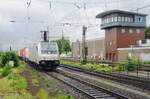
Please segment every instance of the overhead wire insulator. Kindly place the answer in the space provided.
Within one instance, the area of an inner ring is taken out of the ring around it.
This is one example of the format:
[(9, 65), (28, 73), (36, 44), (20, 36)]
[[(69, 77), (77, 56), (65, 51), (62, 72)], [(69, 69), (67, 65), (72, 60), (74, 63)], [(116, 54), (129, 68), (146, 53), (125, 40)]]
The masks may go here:
[(32, 1), (30, 0), (28, 1), (27, 2), (27, 8), (30, 7)]
[(52, 4), (50, 0), (49, 2), (49, 9), (53, 8), (52, 7)]

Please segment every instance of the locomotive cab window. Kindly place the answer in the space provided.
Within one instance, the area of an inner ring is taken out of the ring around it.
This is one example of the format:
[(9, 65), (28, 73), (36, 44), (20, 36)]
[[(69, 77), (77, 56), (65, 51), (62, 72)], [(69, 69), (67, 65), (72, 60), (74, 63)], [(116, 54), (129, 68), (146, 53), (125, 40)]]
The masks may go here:
[(54, 44), (48, 42), (46, 43), (41, 43), (41, 54), (57, 54), (58, 53), (57, 50), (57, 46), (58, 45)]

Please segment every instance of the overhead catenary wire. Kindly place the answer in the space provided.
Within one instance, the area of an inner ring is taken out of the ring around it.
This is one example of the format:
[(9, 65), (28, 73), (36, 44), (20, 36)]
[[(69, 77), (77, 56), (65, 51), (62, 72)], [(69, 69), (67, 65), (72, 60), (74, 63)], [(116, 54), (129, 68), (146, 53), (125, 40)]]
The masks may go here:
[(140, 10), (150, 7), (150, 4), (146, 4), (148, 5), (145, 5), (141, 7), (137, 8), (133, 10), (130, 11), (137, 11), (138, 12)]
[[(84, 4), (79, 1), (79, 2), (71, 2), (69, 1), (68, 3), (67, 1), (54, 0), (56, 1), (48, 0), (48, 2), (51, 2), (51, 3), (57, 3), (57, 4), (68, 4), (68, 5), (74, 5), (74, 4)], [(105, 1), (104, 0), (103, 1), (98, 1), (98, 2), (89, 2), (89, 3), (87, 3), (87, 5), (91, 5), (92, 4), (93, 5), (93, 4), (96, 4), (96, 5), (102, 5), (105, 4)], [(123, 0), (119, 2), (125, 2), (129, 0)], [(109, 4), (113, 2), (109, 0), (109, 2), (106, 3)], [(118, 1), (114, 0), (113, 3), (117, 3)], [(130, 0), (129, 1), (130, 1)]]

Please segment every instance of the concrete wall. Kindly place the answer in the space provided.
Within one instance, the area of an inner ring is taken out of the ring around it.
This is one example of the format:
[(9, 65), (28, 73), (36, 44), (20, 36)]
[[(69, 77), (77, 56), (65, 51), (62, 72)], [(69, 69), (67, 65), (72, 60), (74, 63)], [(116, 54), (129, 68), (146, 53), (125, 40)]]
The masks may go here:
[[(87, 40), (86, 45), (87, 43), (88, 51), (88, 57), (87, 55), (88, 59), (92, 59), (96, 57), (96, 56), (100, 57), (104, 57), (105, 49), (104, 38), (98, 38), (100, 39)], [(77, 42), (73, 42), (72, 45), (72, 49), (73, 57), (76, 58), (82, 57), (82, 45), (80, 41), (75, 41)]]

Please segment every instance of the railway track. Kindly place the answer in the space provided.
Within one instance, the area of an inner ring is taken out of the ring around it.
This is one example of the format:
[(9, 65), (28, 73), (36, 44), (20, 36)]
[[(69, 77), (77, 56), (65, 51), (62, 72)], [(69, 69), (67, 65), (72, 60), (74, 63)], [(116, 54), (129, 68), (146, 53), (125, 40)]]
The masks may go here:
[(85, 81), (81, 81), (81, 80), (70, 76), (63, 73), (58, 70), (59, 71), (57, 71), (54, 73), (47, 73), (47, 75), (51, 76), (58, 80), (59, 80), (64, 83), (71, 87), (72, 87), (77, 90), (81, 93), (82, 93), (89, 97), (89, 99), (130, 99), (125, 96), (123, 96), (121, 95), (107, 90), (99, 87), (95, 85), (93, 85)]
[(100, 77), (111, 80), (126, 84), (134, 86), (138, 88), (142, 88), (141, 89), (150, 91), (150, 79), (143, 78), (139, 77), (132, 76), (121, 74), (113, 73), (103, 72), (97, 71), (93, 71), (89, 70), (76, 67), (74, 67), (66, 65), (61, 65), (62, 68), (65, 68), (81, 72), (88, 74), (89, 74)]

